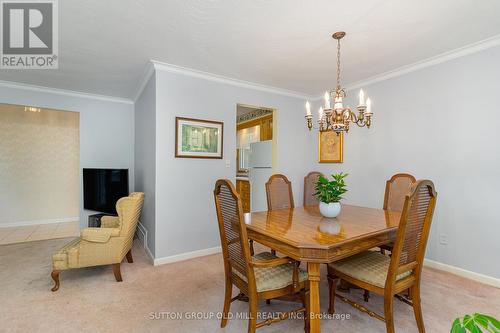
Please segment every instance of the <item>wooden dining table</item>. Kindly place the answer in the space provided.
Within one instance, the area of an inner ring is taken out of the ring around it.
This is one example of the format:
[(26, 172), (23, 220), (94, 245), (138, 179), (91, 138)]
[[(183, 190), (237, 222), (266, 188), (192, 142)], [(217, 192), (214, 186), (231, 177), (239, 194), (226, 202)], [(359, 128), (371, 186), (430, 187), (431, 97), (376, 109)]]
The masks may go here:
[(249, 238), (296, 260), (307, 263), (309, 285), (310, 333), (319, 333), (321, 317), (319, 290), (320, 274), (320, 263), (330, 263), (366, 250), (394, 241), (398, 227), (401, 213), (399, 212), (348, 205), (342, 205), (342, 212), (335, 218), (325, 218), (321, 216), (318, 206), (308, 206), (270, 211), (252, 213), (245, 218)]

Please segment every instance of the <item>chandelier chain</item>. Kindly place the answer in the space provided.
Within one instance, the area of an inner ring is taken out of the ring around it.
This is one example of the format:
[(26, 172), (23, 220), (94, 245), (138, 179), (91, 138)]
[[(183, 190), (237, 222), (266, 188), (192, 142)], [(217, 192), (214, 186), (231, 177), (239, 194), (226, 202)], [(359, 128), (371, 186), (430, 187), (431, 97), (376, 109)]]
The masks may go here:
[(340, 53), (341, 49), (340, 44), (340, 39), (338, 39), (337, 42), (338, 43), (337, 46), (337, 86), (336, 90), (339, 91), (341, 87), (340, 82), (340, 78), (341, 72), (340, 68), (341, 64), (340, 59)]

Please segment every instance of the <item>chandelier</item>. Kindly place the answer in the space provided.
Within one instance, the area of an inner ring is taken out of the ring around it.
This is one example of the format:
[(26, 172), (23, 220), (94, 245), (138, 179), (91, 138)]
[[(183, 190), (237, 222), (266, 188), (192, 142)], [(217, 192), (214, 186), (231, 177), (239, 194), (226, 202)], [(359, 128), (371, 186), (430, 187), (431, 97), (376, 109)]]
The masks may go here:
[[(351, 122), (361, 127), (370, 127), (372, 120), (371, 100), (368, 97), (365, 101), (365, 96), (362, 88), (359, 93), (359, 105), (357, 106), (358, 114), (356, 115), (349, 106), (343, 107), (343, 100), (346, 96), (345, 90), (341, 87), (340, 80), (341, 73), (340, 64), (340, 41), (345, 36), (346, 32), (335, 32), (332, 36), (337, 42), (337, 85), (335, 90), (325, 92), (324, 98), (325, 102), (324, 107), (320, 107), (318, 113), (318, 130), (322, 132), (332, 130), (338, 134), (349, 131), (349, 126)], [(311, 130), (313, 127), (312, 117), (309, 100), (306, 103), (306, 120), (308, 129)], [(333, 109), (331, 106), (331, 100), (333, 97)]]

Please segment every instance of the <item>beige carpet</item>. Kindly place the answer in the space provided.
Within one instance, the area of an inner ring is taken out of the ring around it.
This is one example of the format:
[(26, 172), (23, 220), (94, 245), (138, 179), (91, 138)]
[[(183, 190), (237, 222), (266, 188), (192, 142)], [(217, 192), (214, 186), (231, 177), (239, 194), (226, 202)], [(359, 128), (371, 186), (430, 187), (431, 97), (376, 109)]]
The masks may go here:
[[(223, 293), (223, 267), (220, 254), (183, 262), (155, 267), (150, 264), (144, 252), (137, 243), (134, 249), (134, 264), (122, 263), (123, 283), (115, 282), (110, 266), (69, 271), (61, 273), (61, 289), (55, 293), (51, 292), (51, 253), (68, 241), (68, 239), (58, 239), (0, 246), (0, 303), (0, 331), (5, 332), (224, 332), (246, 332), (246, 321), (235, 319), (230, 321), (225, 329), (219, 329), (219, 320), (213, 319), (198, 320), (185, 318), (177, 320), (168, 318), (176, 314), (218, 312), (222, 309)], [(425, 269), (422, 290), (423, 310), (427, 333), (449, 332), (451, 323), (455, 317), (471, 312), (483, 312), (500, 316), (500, 289), (491, 287), (435, 270)], [(385, 332), (385, 324), (337, 301), (337, 313), (351, 315), (349, 320), (322, 320), (322, 332)], [(411, 307), (396, 300), (395, 306), (396, 332), (417, 332)], [(303, 322), (297, 319), (285, 321), (259, 330), (257, 332), (303, 332)], [(273, 301), (272, 305), (260, 304), (260, 310), (272, 311), (289, 309), (292, 304)], [(248, 304), (236, 300), (231, 307), (232, 314), (246, 313)], [(370, 308), (382, 313), (382, 298), (373, 295), (369, 303)], [(327, 286), (324, 278), (321, 287), (323, 312), (327, 307)], [(362, 302), (361, 292), (355, 291), (350, 295)]]

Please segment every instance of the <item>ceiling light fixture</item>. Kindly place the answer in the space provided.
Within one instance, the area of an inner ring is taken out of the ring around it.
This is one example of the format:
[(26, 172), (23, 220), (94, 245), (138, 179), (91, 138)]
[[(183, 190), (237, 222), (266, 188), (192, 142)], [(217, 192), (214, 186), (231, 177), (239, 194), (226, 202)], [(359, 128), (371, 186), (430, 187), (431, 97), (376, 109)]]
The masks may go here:
[[(354, 123), (360, 127), (365, 127), (369, 128), (372, 122), (372, 107), (370, 98), (365, 99), (364, 91), (361, 88), (359, 95), (358, 116), (353, 112), (349, 106), (343, 107), (343, 100), (346, 96), (346, 92), (341, 86), (340, 80), (341, 74), (340, 51), (341, 50), (340, 43), (341, 39), (347, 34), (341, 31), (333, 34), (332, 36), (337, 42), (337, 85), (335, 90), (327, 91), (324, 96), (325, 103), (324, 108), (320, 106), (318, 113), (318, 131), (325, 131), (332, 130), (338, 134), (342, 132), (348, 132), (350, 122)], [(306, 103), (306, 117), (307, 126), (310, 131), (313, 127), (313, 123), (309, 100)], [(332, 109), (330, 101), (333, 98), (334, 103)]]

